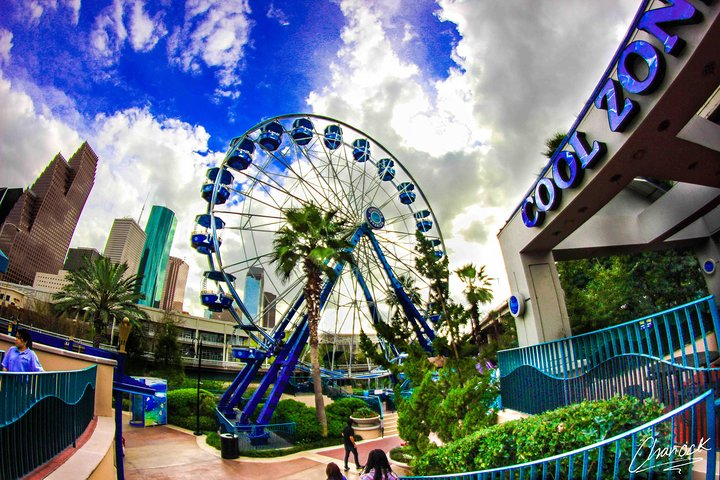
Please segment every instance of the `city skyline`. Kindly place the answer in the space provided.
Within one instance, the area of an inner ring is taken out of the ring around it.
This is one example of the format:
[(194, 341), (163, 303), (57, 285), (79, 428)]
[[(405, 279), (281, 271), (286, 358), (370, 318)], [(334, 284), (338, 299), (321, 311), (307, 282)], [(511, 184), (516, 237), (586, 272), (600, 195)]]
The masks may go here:
[[(321, 3), (279, 1), (263, 6), (239, 0), (190, 11), (172, 2), (146, 2), (133, 9), (121, 2), (57, 2), (32, 9), (18, 0), (0, 4), (0, 103), (7, 106), (0, 116), (4, 128), (0, 135), (0, 176), (11, 186), (27, 185), (42, 167), (38, 159), (72, 152), (87, 138), (100, 156), (97, 180), (71, 245), (101, 249), (114, 218), (139, 215), (144, 204), (163, 204), (175, 211), (179, 222), (172, 253), (190, 263), (186, 309), (200, 314), (199, 293), (206, 259), (191, 250), (188, 240), (195, 216), (206, 208), (199, 191), (207, 168), (222, 158), (230, 140), (266, 117), (297, 111), (306, 111), (332, 116), (359, 128), (384, 144), (413, 174), (432, 205), (445, 238), (452, 270), (468, 262), (487, 266), (489, 277), (498, 278), (494, 305), (509, 293), (496, 235), (546, 160), (541, 154), (544, 141), (556, 131), (567, 131), (601, 76), (637, 8), (636, 2), (568, 2), (494, 5), (465, 1), (365, 2), (350, 0)], [(461, 298), (459, 282), (452, 280), (454, 296)], [(522, 88), (530, 80), (543, 88)]]

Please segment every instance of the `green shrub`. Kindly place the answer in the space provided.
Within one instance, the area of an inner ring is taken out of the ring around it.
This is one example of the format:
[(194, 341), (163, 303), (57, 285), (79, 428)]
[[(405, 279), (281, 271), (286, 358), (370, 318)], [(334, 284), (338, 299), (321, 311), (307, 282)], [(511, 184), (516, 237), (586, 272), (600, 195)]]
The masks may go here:
[(373, 418), (378, 416), (378, 413), (368, 407), (363, 407), (356, 410), (352, 413), (352, 417), (357, 418)]
[(341, 398), (335, 401), (326, 407), (326, 412), (329, 420), (331, 416), (332, 416), (340, 420), (344, 424), (354, 411), (367, 406), (367, 405), (362, 399), (351, 397), (344, 397), (346, 398)]
[[(178, 389), (169, 391), (167, 395), (168, 415), (168, 423), (173, 424), (188, 429), (194, 430), (196, 426), (197, 389)], [(204, 431), (217, 431), (218, 425), (215, 410), (217, 404), (214, 394), (206, 390), (200, 390), (200, 428)]]
[(322, 429), (316, 418), (316, 413), (315, 408), (308, 407), (303, 403), (290, 399), (286, 399), (279, 402), (275, 411), (273, 418), (274, 423), (284, 423), (295, 422), (296, 428), (295, 440), (299, 443), (308, 443), (316, 441), (322, 438)]
[[(414, 464), (414, 473), (418, 475), (431, 475), (474, 471), (518, 464), (568, 452), (625, 432), (659, 417), (662, 413), (662, 405), (657, 401), (648, 399), (643, 402), (634, 397), (624, 396), (602, 401), (580, 403), (523, 419), (484, 428), (465, 437), (438, 448), (431, 448), (423, 455), (417, 458)], [(628, 463), (631, 457), (628, 445), (622, 445), (622, 461)], [(590, 459), (590, 469), (597, 472), (597, 455)]]

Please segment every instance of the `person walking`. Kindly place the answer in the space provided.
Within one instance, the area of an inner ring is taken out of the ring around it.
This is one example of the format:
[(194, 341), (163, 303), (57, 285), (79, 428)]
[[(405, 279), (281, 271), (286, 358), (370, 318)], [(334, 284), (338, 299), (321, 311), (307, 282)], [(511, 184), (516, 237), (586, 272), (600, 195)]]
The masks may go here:
[(385, 453), (382, 449), (374, 449), (369, 453), (364, 472), (360, 475), (360, 480), (398, 480), (398, 476), (393, 472), (390, 466), (389, 461)]
[(347, 480), (345, 476), (341, 472), (339, 466), (333, 462), (330, 462), (326, 468), (326, 472), (327, 480)]
[(40, 363), (36, 354), (32, 349), (32, 341), (30, 333), (25, 329), (20, 329), (16, 332), (15, 345), (9, 349), (2, 362), (2, 369), (11, 372), (40, 372), (44, 371)]
[(354, 460), (358, 470), (363, 468), (360, 464), (358, 456), (358, 452), (356, 447), (355, 436), (354, 430), (352, 426), (352, 420), (348, 417), (347, 424), (342, 433), (345, 451), (344, 464), (344, 470), (347, 471), (349, 470), (348, 461), (350, 453), (352, 452), (354, 456)]

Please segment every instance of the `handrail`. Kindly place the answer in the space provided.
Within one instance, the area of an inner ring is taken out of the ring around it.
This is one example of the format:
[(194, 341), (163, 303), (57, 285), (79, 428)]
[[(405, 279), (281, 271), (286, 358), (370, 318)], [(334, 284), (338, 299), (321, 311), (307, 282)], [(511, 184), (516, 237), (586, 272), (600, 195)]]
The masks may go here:
[(4, 427), (13, 423), (23, 416), (38, 403), (47, 397), (57, 397), (64, 403), (68, 405), (76, 405), (82, 398), (88, 386), (95, 389), (97, 365), (94, 365), (81, 370), (52, 372), (0, 372), (0, 428)]
[(597, 331), (529, 346), (515, 348), (498, 352), (498, 365), (503, 378), (520, 366), (532, 366), (548, 374), (570, 378), (614, 356), (627, 353), (646, 354), (659, 359), (668, 359), (672, 363), (699, 368), (708, 368), (718, 357), (718, 352), (710, 349), (708, 338), (711, 333), (720, 331), (720, 323), (714, 296), (710, 295), (682, 305)]
[(82, 370), (26, 373), (0, 372), (0, 478), (21, 478), (71, 445), (75, 445), (77, 439), (87, 428), (94, 416), (95, 392), (97, 365)]
[[(678, 426), (675, 420), (689, 413), (694, 413), (696, 407), (704, 407), (708, 425), (715, 425), (715, 412), (714, 391), (708, 391), (671, 411), (649, 422), (613, 437), (568, 452), (545, 458), (511, 466), (456, 474), (445, 474), (429, 476), (405, 476), (401, 479), (444, 479), (453, 480), (468, 479), (481, 480), (493, 478), (505, 478), (506, 472), (511, 479), (519, 472), (519, 479), (529, 472), (529, 478), (548, 478), (550, 463), (555, 465), (555, 479), (562, 468), (567, 468), (567, 478), (575, 478), (572, 473), (577, 457), (581, 457), (583, 470), (582, 478), (588, 478), (588, 461), (591, 452), (597, 450), (600, 467), (602, 471), (605, 447), (615, 446), (615, 459), (609, 467), (613, 468), (613, 478), (623, 478), (632, 472), (623, 472), (624, 476), (620, 477), (619, 466), (621, 442), (631, 441), (631, 469), (643, 443), (638, 441), (639, 435), (648, 430), (654, 439), (660, 437), (662, 429), (656, 427), (663, 423), (670, 421), (669, 437), (662, 438), (664, 446), (676, 445), (676, 431)], [(716, 433), (714, 427), (703, 433), (708, 435), (705, 445), (708, 451), (706, 469), (708, 479), (714, 478), (715, 470)], [(659, 467), (655, 472), (660, 472), (663, 466), (651, 464), (650, 468)], [(642, 460), (655, 458), (649, 455), (641, 458)], [(685, 462), (676, 460), (677, 466)], [(567, 467), (564, 467), (564, 460), (568, 460)]]

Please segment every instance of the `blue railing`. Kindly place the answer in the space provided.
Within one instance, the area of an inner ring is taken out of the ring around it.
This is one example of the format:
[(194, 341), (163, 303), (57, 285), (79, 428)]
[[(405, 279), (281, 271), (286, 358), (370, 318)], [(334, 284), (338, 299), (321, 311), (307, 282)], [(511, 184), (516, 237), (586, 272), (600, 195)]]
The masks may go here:
[(543, 459), (512, 466), (466, 473), (420, 477), (408, 476), (403, 479), (486, 480), (505, 479), (576, 479), (691, 478), (693, 462), (706, 461), (706, 479), (714, 479), (716, 467), (716, 435), (714, 429), (707, 431), (698, 420), (702, 418), (706, 420), (706, 424), (715, 424), (715, 403), (713, 391), (709, 391), (652, 421), (622, 434), (570, 452)]
[[(577, 377), (617, 355), (638, 354), (666, 360), (671, 363), (696, 369), (709, 368), (718, 357), (717, 346), (708, 342), (709, 335), (720, 330), (715, 300), (712, 295), (680, 306), (622, 324), (590, 333), (530, 346), (498, 352), (498, 364), (501, 374), (501, 385), (521, 367), (531, 367), (542, 373), (557, 378), (568, 379)], [(516, 395), (506, 389), (503, 398), (504, 406), (515, 409), (515, 399), (523, 396), (527, 391), (518, 391)]]
[(97, 367), (93, 366), (83, 370), (55, 372), (24, 373), (0, 372), (0, 478), (20, 478), (46, 462), (76, 441), (93, 419)]

